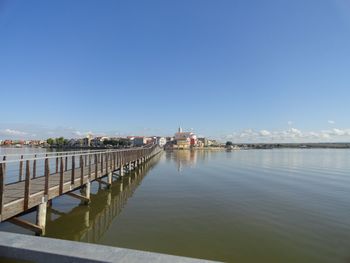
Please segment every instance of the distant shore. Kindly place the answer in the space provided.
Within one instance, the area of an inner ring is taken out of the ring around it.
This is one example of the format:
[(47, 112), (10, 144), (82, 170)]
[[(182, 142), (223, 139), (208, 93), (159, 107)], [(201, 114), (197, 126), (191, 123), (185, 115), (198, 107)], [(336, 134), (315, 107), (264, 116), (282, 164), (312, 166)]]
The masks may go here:
[(236, 147), (235, 149), (231, 149), (224, 146), (220, 147), (196, 147), (185, 149), (179, 149), (175, 148), (171, 149), (166, 149), (169, 150), (238, 150), (261, 149), (275, 149), (284, 148), (307, 149), (314, 149), (312, 148), (319, 149), (350, 149), (350, 143), (248, 143), (244, 144), (240, 143), (234, 143), (233, 142), (232, 147)]

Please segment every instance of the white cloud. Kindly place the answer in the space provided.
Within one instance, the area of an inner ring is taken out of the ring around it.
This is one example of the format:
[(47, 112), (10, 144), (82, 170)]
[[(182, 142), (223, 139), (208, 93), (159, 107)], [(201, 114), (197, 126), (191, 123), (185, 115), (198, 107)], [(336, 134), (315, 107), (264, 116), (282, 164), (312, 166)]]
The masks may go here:
[(94, 134), (90, 131), (86, 132), (74, 131), (73, 130), (72, 135), (80, 137), (85, 137), (89, 135), (93, 135)]
[(271, 132), (266, 130), (262, 130), (258, 133), (262, 136), (267, 136), (271, 135)]
[(10, 129), (3, 129), (5, 130), (1, 130), (0, 133), (1, 135), (10, 136), (22, 136), (27, 135), (27, 133), (22, 131)]
[(298, 137), (302, 136), (302, 132), (299, 130), (295, 128), (291, 128), (289, 131), (289, 132), (293, 137), (296, 136), (300, 136)]
[(328, 123), (331, 124), (335, 124), (335, 121), (331, 120), (328, 120)]
[(350, 129), (340, 129), (335, 128), (331, 130), (311, 131), (302, 131), (296, 128), (291, 128), (286, 130), (280, 130), (272, 131), (264, 130), (256, 131), (249, 129), (239, 132), (234, 132), (225, 136), (220, 137), (223, 139), (230, 140), (234, 142), (248, 142), (246, 143), (253, 142), (312, 142), (350, 142)]
[(333, 129), (332, 132), (336, 135), (337, 135), (341, 136), (346, 134), (347, 132), (347, 131), (339, 129)]

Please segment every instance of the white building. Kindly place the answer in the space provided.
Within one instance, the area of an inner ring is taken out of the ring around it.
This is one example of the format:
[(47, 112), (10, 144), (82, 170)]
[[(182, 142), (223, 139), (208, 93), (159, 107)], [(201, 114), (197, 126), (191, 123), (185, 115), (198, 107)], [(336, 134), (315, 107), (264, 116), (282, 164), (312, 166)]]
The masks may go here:
[(156, 139), (156, 143), (161, 147), (165, 146), (166, 142), (167, 144), (167, 139), (164, 137), (157, 137)]

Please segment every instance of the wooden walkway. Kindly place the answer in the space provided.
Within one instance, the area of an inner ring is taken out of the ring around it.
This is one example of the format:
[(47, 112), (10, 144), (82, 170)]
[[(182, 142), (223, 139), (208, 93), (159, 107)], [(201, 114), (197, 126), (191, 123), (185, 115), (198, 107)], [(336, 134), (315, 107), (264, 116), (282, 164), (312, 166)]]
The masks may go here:
[[(146, 147), (122, 150), (109, 150), (89, 152), (88, 151), (75, 153), (71, 154), (70, 152), (58, 153), (52, 156), (38, 157), (26, 159), (22, 157), (16, 160), (6, 160), (0, 161), (0, 222), (11, 219), (11, 222), (16, 223), (25, 227), (26, 223), (15, 217), (19, 215), (31, 210), (36, 206), (40, 211), (40, 205), (44, 204), (43, 208), (46, 218), (46, 207), (48, 201), (63, 194), (67, 194), (85, 201), (89, 203), (90, 197), (90, 182), (97, 180), (102, 183), (109, 185), (112, 183), (112, 174), (118, 172), (118, 176), (123, 176), (125, 171), (130, 170), (162, 151), (160, 147), (156, 145)], [(13, 183), (5, 184), (6, 174), (6, 165), (15, 163), (18, 166), (19, 180)], [(36, 176), (36, 165), (41, 160), (44, 164), (43, 175)], [(43, 229), (45, 224), (38, 214), (37, 225), (33, 228)], [(72, 192), (82, 187), (85, 191), (85, 195), (79, 195)], [(50, 164), (54, 163), (54, 172), (50, 172)], [(107, 181), (101, 179), (107, 176)]]

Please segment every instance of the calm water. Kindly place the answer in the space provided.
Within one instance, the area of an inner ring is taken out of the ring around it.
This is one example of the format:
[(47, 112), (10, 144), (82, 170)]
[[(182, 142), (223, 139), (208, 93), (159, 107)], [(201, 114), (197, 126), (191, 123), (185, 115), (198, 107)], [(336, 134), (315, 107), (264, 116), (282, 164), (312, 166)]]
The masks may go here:
[[(93, 187), (92, 203), (88, 206), (79, 205), (78, 201), (66, 196), (55, 199), (48, 215), (47, 236), (178, 255), (233, 262), (350, 262), (350, 150), (306, 150), (284, 149), (282, 150), (254, 150), (227, 152), (191, 151), (166, 152), (129, 176), (115, 182), (111, 190), (106, 190), (94, 182)], [(23, 232), (25, 231), (7, 223), (0, 225), (0, 230)], [(33, 215), (25, 216), (31, 221)]]

